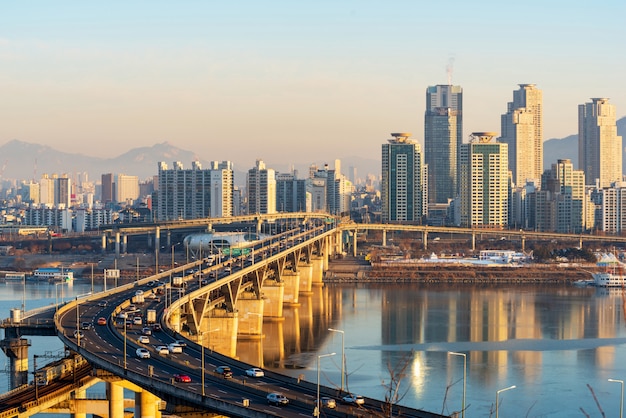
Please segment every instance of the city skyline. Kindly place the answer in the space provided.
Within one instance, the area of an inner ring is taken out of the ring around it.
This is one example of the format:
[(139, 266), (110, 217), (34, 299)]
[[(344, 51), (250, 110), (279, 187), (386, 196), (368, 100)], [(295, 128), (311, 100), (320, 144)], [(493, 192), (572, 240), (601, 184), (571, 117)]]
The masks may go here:
[[(616, 54), (626, 33), (619, 20), (626, 5), (617, 1), (606, 2), (601, 9), (528, 1), (523, 9), (511, 4), (448, 2), (439, 5), (416, 2), (369, 3), (355, 2), (317, 2), (309, 6), (284, 2), (219, 4), (186, 1), (183, 5), (154, 2), (92, 4), (66, 2), (4, 5), (0, 17), (0, 87), (4, 93), (0, 98), (0, 143), (18, 140), (51, 146), (63, 150), (113, 158), (120, 150), (168, 141), (184, 149), (195, 149), (215, 160), (232, 160), (233, 144), (238, 143), (236, 152), (248, 162), (261, 158), (270, 165), (286, 160), (300, 162), (305, 148), (308, 161), (324, 161), (330, 155), (377, 158), (380, 139), (392, 131), (410, 131), (423, 146), (423, 92), (428, 86), (449, 83), (464, 88), (464, 141), (474, 131), (497, 131), (512, 90), (521, 83), (533, 83), (544, 92), (544, 139), (561, 138), (577, 131), (577, 106), (595, 97), (608, 97), (616, 107), (618, 118), (626, 114), (626, 84), (621, 82), (624, 64)], [(602, 43), (580, 33), (601, 33)], [(512, 27), (526, 29), (509, 36)]]

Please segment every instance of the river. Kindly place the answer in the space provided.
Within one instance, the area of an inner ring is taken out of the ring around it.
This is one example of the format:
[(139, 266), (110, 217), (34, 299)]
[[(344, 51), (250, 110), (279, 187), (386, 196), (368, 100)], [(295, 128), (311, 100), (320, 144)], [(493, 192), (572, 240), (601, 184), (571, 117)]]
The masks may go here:
[[(377, 285), (333, 285), (315, 289), (312, 295), (299, 297), (300, 306), (284, 308), (284, 321), (264, 323), (262, 343), (241, 342), (237, 349), (241, 359), (315, 382), (317, 377), (317, 356), (334, 352), (338, 354), (320, 359), (321, 385), (341, 386), (341, 356), (343, 335), (347, 374), (345, 385), (355, 393), (382, 399), (391, 380), (390, 369), (396, 369), (399, 383), (400, 404), (445, 414), (460, 410), (463, 402), (463, 356), (448, 354), (452, 352), (464, 354), (467, 364), (466, 417), (495, 417), (496, 394), (499, 390), (499, 414), (503, 417), (545, 417), (602, 416), (598, 404), (607, 416), (619, 416), (620, 384), (607, 379), (623, 380), (626, 376), (626, 324), (624, 320), (624, 300), (620, 291), (569, 286), (504, 285), (500, 286), (432, 286), (401, 284)], [(20, 308), (24, 300), (27, 310), (68, 299), (91, 290), (91, 283), (78, 280), (71, 286), (32, 282), (0, 282), (0, 315), (8, 317), (12, 308)], [(62, 353), (63, 345), (56, 337), (29, 337), (33, 343), (28, 352), (31, 371), (33, 355)], [(0, 390), (7, 391), (8, 377), (0, 380)], [(344, 332), (330, 332), (328, 327)], [(514, 389), (501, 391), (514, 385)]]

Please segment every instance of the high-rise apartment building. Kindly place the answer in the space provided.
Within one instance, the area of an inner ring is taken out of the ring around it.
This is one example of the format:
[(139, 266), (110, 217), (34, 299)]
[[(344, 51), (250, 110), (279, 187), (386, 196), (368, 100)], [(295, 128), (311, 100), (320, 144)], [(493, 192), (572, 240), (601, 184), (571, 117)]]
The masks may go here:
[(112, 173), (101, 174), (101, 202), (105, 205), (113, 203), (114, 193), (114, 177)]
[(426, 93), (426, 105), (424, 130), (424, 154), (425, 162), (428, 166), (428, 194), (430, 203), (448, 203), (449, 199), (457, 198), (458, 190), (457, 186), (458, 180), (458, 155), (462, 141), (463, 130), (462, 115), (462, 90), (461, 86), (444, 85), (428, 86)]
[(131, 204), (137, 200), (140, 196), (139, 191), (139, 180), (138, 176), (133, 176), (121, 174), (115, 175), (115, 195), (114, 193), (116, 203), (127, 203)]
[(302, 179), (297, 179), (296, 173), (276, 173), (276, 203), (277, 211), (282, 212), (302, 212), (306, 211), (306, 180)]
[(593, 185), (598, 184), (600, 188), (609, 187), (613, 182), (622, 182), (622, 137), (617, 135), (616, 116), (615, 106), (609, 103), (609, 98), (591, 98), (592, 102), (579, 105), (578, 112), (579, 168), (585, 171), (586, 185)]
[(514, 185), (521, 187), (530, 181), (538, 185), (543, 171), (543, 92), (533, 84), (520, 84), (519, 89), (513, 92), (513, 101), (507, 104), (507, 112), (501, 116), (501, 136), (498, 141), (508, 144), (508, 153), (509, 168), (512, 173)]
[(508, 224), (509, 183), (508, 168), (508, 145), (495, 141), (496, 132), (477, 132), (471, 134), (470, 143), (462, 144), (460, 156), (460, 166), (461, 174), (459, 207), (460, 225), (466, 227), (502, 227)]
[(266, 168), (265, 163), (261, 160), (256, 160), (256, 166), (248, 171), (247, 176), (248, 214), (270, 214), (276, 212), (276, 185), (275, 170)]
[(192, 163), (192, 169), (184, 169), (182, 163), (176, 161), (170, 170), (165, 162), (160, 162), (158, 166), (158, 184), (157, 199), (155, 211), (155, 218), (160, 221), (165, 220), (192, 219), (208, 217), (215, 217), (232, 216), (232, 200), (233, 178), (232, 163), (225, 161), (220, 163), (212, 161), (210, 169), (203, 169), (198, 161)]
[(382, 144), (382, 179), (381, 183), (382, 217), (382, 222), (409, 222), (420, 223), (423, 217), (427, 215), (427, 197), (426, 172), (424, 165), (424, 157), (420, 145), (410, 138), (411, 133), (391, 133), (393, 138), (388, 140), (387, 144)]

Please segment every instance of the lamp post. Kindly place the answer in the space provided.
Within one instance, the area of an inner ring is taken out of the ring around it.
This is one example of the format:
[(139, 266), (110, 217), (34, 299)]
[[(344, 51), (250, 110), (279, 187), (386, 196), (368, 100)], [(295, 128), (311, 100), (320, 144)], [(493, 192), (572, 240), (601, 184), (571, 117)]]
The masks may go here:
[(609, 378), (608, 380), (609, 382), (613, 382), (620, 383), (621, 385), (621, 389), (620, 408), (620, 412), (619, 417), (622, 418), (623, 416), (623, 412), (624, 392), (624, 382), (623, 380), (613, 379)]
[(466, 373), (467, 369), (466, 358), (466, 354), (464, 353), (452, 352), (448, 352), (448, 354), (458, 356), (462, 356), (463, 358), (463, 368), (464, 366), (463, 375), (463, 390), (462, 407), (461, 411), (462, 415), (462, 418), (465, 418), (465, 414), (466, 392)]
[(498, 405), (499, 394), (502, 392), (516, 388), (515, 384), (514, 386), (513, 384), (512, 386), (498, 390), (496, 393), (496, 402), (495, 406), (496, 414), (496, 418), (500, 417), (499, 416), (499, 403)]
[(127, 365), (127, 318), (124, 318), (124, 368), (126, 371)]
[(345, 371), (345, 349), (344, 340), (345, 332), (342, 330), (335, 329), (331, 328), (328, 328), (328, 331), (340, 333), (341, 334), (342, 352), (341, 357), (342, 355), (341, 364), (341, 391), (343, 392), (344, 387)]
[(320, 359), (324, 357), (327, 357), (336, 355), (337, 354), (333, 352), (333, 353), (324, 354), (320, 355), (317, 356), (317, 388), (316, 403), (315, 408), (313, 414), (313, 416), (318, 417), (320, 414)]
[(203, 398), (205, 395), (205, 366), (204, 345), (204, 338), (205, 332), (202, 332), (201, 335), (201, 376), (202, 394)]

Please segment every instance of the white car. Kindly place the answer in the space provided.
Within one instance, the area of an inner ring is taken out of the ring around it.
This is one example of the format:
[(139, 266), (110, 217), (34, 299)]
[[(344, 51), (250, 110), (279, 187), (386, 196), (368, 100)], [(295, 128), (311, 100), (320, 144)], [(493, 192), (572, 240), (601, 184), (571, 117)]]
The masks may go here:
[(349, 394), (345, 396), (344, 395), (343, 400), (344, 402), (350, 404), (362, 405), (366, 402), (362, 396), (353, 394)]
[(288, 398), (281, 393), (269, 393), (266, 398), (268, 403), (269, 404), (277, 406), (285, 406), (289, 404), (289, 402)]
[(163, 345), (162, 345), (155, 347), (156, 352), (161, 355), (165, 355), (169, 354), (169, 350), (167, 346)]
[(264, 372), (262, 369), (258, 368), (250, 368), (245, 371), (246, 376), (253, 377), (264, 377)]
[(150, 341), (148, 336), (144, 335), (138, 337), (138, 342), (144, 344), (149, 344)]
[(173, 353), (171, 354), (177, 353), (181, 353), (183, 352), (183, 348), (181, 345), (174, 343), (172, 343), (168, 345), (168, 347), (169, 353)]
[(144, 359), (148, 359), (150, 358), (150, 354), (148, 350), (144, 348), (138, 348), (136, 351), (136, 356), (139, 358)]

